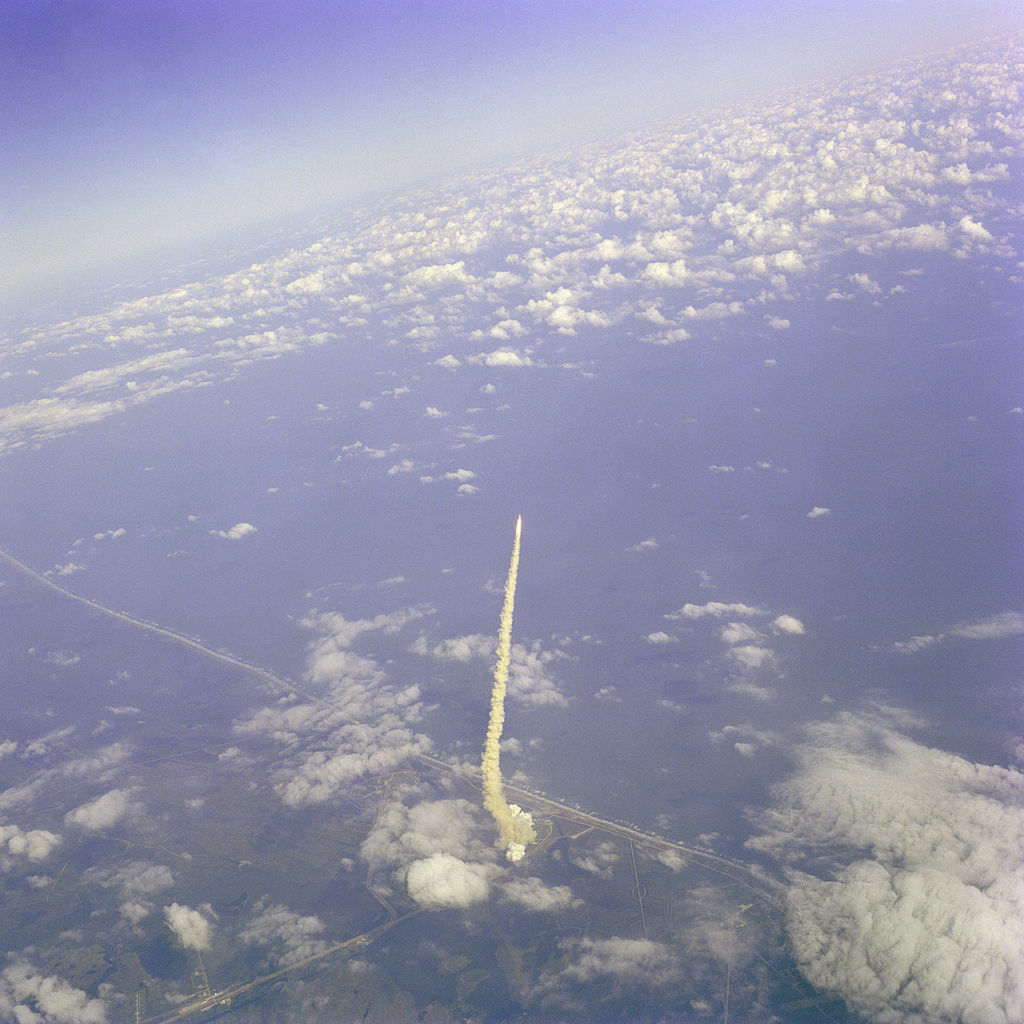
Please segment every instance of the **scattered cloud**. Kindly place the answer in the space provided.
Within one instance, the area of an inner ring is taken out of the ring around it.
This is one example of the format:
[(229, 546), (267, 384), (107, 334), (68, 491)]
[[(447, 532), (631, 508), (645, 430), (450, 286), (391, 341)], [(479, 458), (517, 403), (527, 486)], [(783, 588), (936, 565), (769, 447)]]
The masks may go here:
[(660, 849), (655, 852), (654, 856), (657, 861), (668, 868), (675, 873), (682, 871), (687, 862), (683, 856), (675, 850), (669, 849)]
[(489, 367), (512, 368), (530, 367), (534, 364), (530, 357), (510, 348), (502, 348), (489, 352), (470, 357), (471, 362), (481, 363)]
[(401, 447), (395, 442), (385, 448), (378, 448), (366, 445), (359, 440), (341, 447), (341, 454), (338, 458), (340, 462), (342, 456), (351, 457), (364, 457), (372, 459), (382, 459), (394, 454)]
[(375, 885), (387, 884), (379, 873), (384, 872), (393, 885), (405, 887), (410, 897), (424, 907), (467, 907), (488, 898), (493, 881), (502, 874), (493, 840), (493, 823), (481, 806), (463, 799), (422, 800), (414, 789), (408, 789), (382, 806), (368, 835), (361, 845), (360, 852), (375, 877)]
[(490, 658), (494, 656), (496, 648), (496, 637), (484, 634), (473, 634), (445, 639), (431, 647), (425, 636), (421, 634), (414, 643), (412, 648), (416, 653), (442, 660), (465, 662), (478, 658)]
[(876, 295), (882, 293), (882, 288), (878, 283), (871, 279), (869, 275), (862, 272), (851, 274), (848, 279), (859, 288), (863, 291), (869, 294)]
[(1016, 612), (1003, 612), (978, 621), (962, 623), (949, 629), (949, 636), (959, 638), (981, 640), (997, 640), (1024, 634), (1024, 613)]
[(164, 865), (140, 860), (124, 866), (109, 868), (92, 868), (84, 874), (83, 881), (114, 890), (120, 898), (119, 913), (132, 924), (137, 924), (150, 914), (156, 907), (151, 897), (174, 886), (174, 878), (169, 868)]
[(247, 945), (258, 945), (268, 948), (263, 965), (264, 970), (274, 970), (322, 952), (329, 946), (323, 938), (317, 938), (325, 931), (325, 925), (318, 917), (311, 915), (300, 915), (279, 904), (267, 904), (265, 897), (254, 904), (251, 918), (240, 932), (238, 938)]
[(382, 808), (360, 848), (361, 855), (374, 870), (390, 868), (402, 876), (405, 868), (414, 861), (428, 858), (437, 853), (445, 853), (464, 861), (490, 863), (496, 861), (492, 822), (482, 807), (463, 799), (424, 800), (408, 805), (406, 801), (417, 799), (418, 793), (400, 793), (401, 798), (388, 801)]
[(629, 547), (627, 550), (638, 553), (644, 551), (659, 549), (659, 545), (656, 539), (651, 537)]
[(791, 615), (784, 614), (775, 618), (771, 624), (776, 633), (782, 634), (801, 635), (805, 634), (805, 628), (802, 622), (798, 619)]
[(151, 896), (173, 886), (174, 880), (171, 870), (165, 865), (143, 860), (136, 860), (126, 865), (113, 868), (92, 868), (84, 874), (84, 879), (90, 883), (118, 889), (123, 895), (132, 897)]
[(739, 622), (731, 622), (721, 629), (721, 638), (726, 644), (736, 645), (758, 641), (762, 635), (748, 624)]
[(508, 880), (502, 884), (502, 900), (513, 903), (531, 912), (544, 913), (562, 913), (584, 906), (584, 901), (573, 896), (570, 887), (562, 885), (547, 886), (537, 877), (516, 877)]
[(621, 860), (620, 852), (616, 844), (608, 840), (602, 840), (594, 845), (579, 849), (574, 849), (570, 854), (570, 860), (577, 867), (602, 879), (612, 879), (615, 867)]
[(249, 522), (239, 522), (225, 531), (210, 531), (216, 535), (229, 540), (238, 540), (251, 535), (257, 532), (257, 528)]
[(646, 635), (645, 640), (649, 643), (657, 645), (677, 642), (676, 638), (662, 631), (656, 631)]
[(45, 830), (33, 829), (26, 831), (14, 824), (0, 824), (0, 872), (6, 872), (20, 860), (35, 862), (45, 860), (62, 841), (60, 836)]
[(48, 653), (45, 659), (47, 663), (59, 667), (70, 667), (76, 665), (81, 661), (81, 657), (76, 654), (72, 654), (63, 650), (55, 650)]
[(86, 992), (73, 986), (61, 976), (43, 973), (31, 965), (22, 955), (12, 955), (11, 960), (0, 974), (0, 1014), (4, 1019), (24, 1024), (108, 1024), (108, 1006), (101, 998), (89, 998)]
[(578, 1011), (582, 1009), (577, 996), (580, 986), (587, 986), (592, 991), (590, 1010), (595, 997), (599, 1002), (628, 1001), (641, 997), (643, 992), (668, 986), (680, 979), (682, 971), (677, 952), (672, 947), (649, 939), (616, 938), (567, 938), (559, 941), (563, 967), (543, 972), (535, 985), (530, 986), (524, 994), (529, 1001), (549, 1006), (568, 1005)]
[(895, 641), (889, 649), (894, 652), (905, 654), (915, 654), (927, 648), (951, 639), (986, 640), (999, 640), (1024, 634), (1024, 613), (1011, 611), (996, 614), (980, 620), (964, 622), (950, 627), (940, 633), (914, 636), (906, 640)]
[(368, 619), (350, 620), (338, 613), (316, 613), (300, 623), (318, 635), (309, 648), (305, 681), (310, 693), (304, 698), (287, 698), (235, 721), (235, 733), (268, 738), (289, 749), (275, 773), (274, 787), (285, 804), (296, 807), (330, 801), (362, 775), (384, 771), (431, 747), (431, 741), (415, 728), (423, 714), (419, 688), (415, 683), (399, 688), (392, 684), (383, 668), (372, 658), (351, 649), (365, 633), (396, 634), (426, 613), (424, 608), (405, 608)]
[(126, 535), (126, 531), (124, 527), (95, 533), (94, 536), (94, 540), (99, 541), (109, 539), (118, 539)]
[(95, 832), (102, 832), (111, 828), (127, 816), (136, 812), (138, 808), (130, 790), (114, 789), (88, 803), (82, 805), (67, 814), (64, 819), (68, 825)]
[(779, 738), (776, 734), (766, 730), (758, 729), (750, 725), (726, 725), (720, 730), (710, 732), (709, 737), (715, 744), (730, 743), (737, 752), (746, 757), (753, 757), (759, 750), (773, 745), (778, 742)]
[(759, 669), (771, 664), (774, 659), (774, 654), (771, 649), (754, 644), (745, 644), (733, 647), (729, 650), (729, 655), (741, 666), (748, 669)]
[(739, 603), (708, 602), (701, 605), (689, 603), (685, 604), (677, 611), (665, 614), (665, 618), (672, 620), (686, 619), (698, 619), (708, 616), (719, 618), (729, 615), (745, 617), (761, 616), (767, 613), (759, 608)]
[[(745, 619), (763, 619), (772, 615), (769, 610), (739, 602), (713, 602), (701, 604), (687, 603), (675, 611), (664, 614), (666, 619), (677, 622), (693, 621), (694, 632), (710, 633), (709, 626), (716, 630), (719, 638), (728, 647), (722, 666), (722, 681), (731, 693), (761, 701), (771, 700), (777, 695), (773, 683), (782, 677), (780, 659), (768, 643), (772, 635), (801, 635), (804, 631), (803, 624), (794, 616), (787, 614), (778, 615), (768, 624), (769, 628), (757, 628)], [(731, 620), (720, 626), (716, 625), (717, 621), (727, 617)], [(749, 754), (755, 752), (752, 748), (740, 751)], [(701, 620), (712, 620), (700, 626)]]
[[(568, 657), (562, 650), (545, 648), (538, 640), (530, 644), (519, 643), (511, 645), (508, 690), (508, 699), (526, 705), (567, 707), (569, 703), (557, 681), (554, 669), (555, 665)], [(432, 645), (423, 634), (411, 646), (415, 653), (441, 660), (464, 662), (477, 659), (493, 659), (496, 647), (496, 638), (488, 634), (472, 634), (464, 636), (446, 639)]]
[[(291, 246), (256, 263), (17, 334), (14, 348), (30, 362), (18, 378), (36, 389), (0, 411), (0, 452), (50, 440), (183, 390), (217, 386), (252, 365), (337, 342), (351, 327), (418, 353), (427, 364), (459, 373), (466, 364), (514, 368), (542, 365), (542, 346), (628, 321), (642, 343), (669, 344), (756, 310), (771, 330), (789, 327), (777, 304), (812, 279), (808, 273), (847, 257), (862, 262), (896, 248), (955, 263), (979, 253), (1015, 273), (1016, 254), (1006, 238), (996, 204), (1012, 179), (1005, 152), (1018, 143), (1009, 109), (1016, 45), (1008, 40), (980, 53), (949, 53), (926, 65), (907, 65), (864, 82), (836, 86), (817, 101), (792, 96), (706, 120), (663, 125), (513, 170), (437, 186), (431, 197), (395, 198), (376, 216), (334, 227), (320, 239)], [(893, 297), (863, 269), (840, 275), (852, 292), (882, 303)], [(70, 358), (66, 374), (56, 381), (33, 364), (59, 352)], [(935, 100), (950, 80), (958, 83), (954, 102)], [(833, 274), (827, 278), (831, 296), (844, 297)], [(452, 347), (461, 338), (475, 346), (476, 354)], [(445, 212), (424, 221), (423, 204)], [(683, 288), (700, 303), (682, 305)], [(513, 347), (528, 334), (530, 349)], [(992, 135), (1004, 132), (1001, 153)], [(409, 393), (400, 383), (388, 395)]]
[(806, 518), (812, 519), (830, 515), (832, 510), (827, 507), (819, 506), (815, 505), (806, 515)]
[(553, 671), (553, 666), (559, 661), (568, 657), (562, 651), (545, 649), (538, 640), (528, 646), (524, 644), (512, 644), (508, 686), (508, 698), (525, 705), (567, 707), (570, 703), (561, 690)]

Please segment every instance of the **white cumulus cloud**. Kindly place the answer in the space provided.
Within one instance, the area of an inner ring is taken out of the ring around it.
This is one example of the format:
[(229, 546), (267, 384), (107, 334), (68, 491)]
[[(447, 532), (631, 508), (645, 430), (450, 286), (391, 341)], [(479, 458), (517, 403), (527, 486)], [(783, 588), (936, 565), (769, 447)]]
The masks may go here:
[(409, 895), (420, 905), (430, 907), (451, 907), (464, 908), (487, 899), (490, 892), (491, 879), (501, 870), (494, 865), (464, 862), (449, 854), (438, 852), (427, 858), (415, 861), (409, 866), (406, 879)]
[(0, 974), (0, 1015), (3, 1019), (21, 1024), (108, 1024), (107, 1004), (99, 998), (89, 998), (86, 992), (73, 986), (61, 976), (42, 973), (21, 956), (16, 956)]
[(802, 622), (798, 619), (791, 615), (784, 614), (775, 618), (771, 624), (775, 631), (782, 634), (801, 635), (805, 633), (805, 628)]
[(745, 617), (758, 616), (765, 614), (761, 609), (741, 603), (708, 602), (701, 605), (689, 603), (685, 604), (675, 612), (667, 613), (665, 617), (673, 620), (683, 618), (698, 619), (708, 616), (719, 618), (729, 615)]
[(130, 790), (114, 789), (88, 803), (82, 805), (67, 814), (64, 819), (68, 825), (80, 827), (89, 831), (102, 832), (114, 826), (136, 808)]
[(509, 348), (502, 348), (473, 358), (477, 362), (481, 362), (488, 367), (509, 367), (513, 368), (526, 367), (533, 365), (529, 357)]
[(216, 535), (229, 540), (239, 540), (257, 532), (257, 528), (253, 524), (246, 522), (239, 522), (227, 530), (221, 531), (210, 531)]
[(36, 863), (47, 858), (52, 850), (62, 842), (60, 836), (45, 830), (33, 829), (26, 831), (14, 824), (0, 824), (0, 871), (7, 871), (18, 859), (25, 859)]
[(656, 631), (649, 634), (645, 637), (646, 641), (652, 644), (658, 645), (676, 642), (676, 638), (662, 631)]
[(573, 896), (570, 887), (563, 885), (547, 886), (537, 877), (511, 878), (502, 887), (503, 897), (505, 901), (517, 904), (527, 910), (540, 913), (560, 913), (583, 906), (583, 900)]
[(175, 934), (183, 947), (190, 950), (202, 951), (210, 948), (211, 940), (211, 923), (201, 912), (175, 902), (163, 909), (167, 924)]

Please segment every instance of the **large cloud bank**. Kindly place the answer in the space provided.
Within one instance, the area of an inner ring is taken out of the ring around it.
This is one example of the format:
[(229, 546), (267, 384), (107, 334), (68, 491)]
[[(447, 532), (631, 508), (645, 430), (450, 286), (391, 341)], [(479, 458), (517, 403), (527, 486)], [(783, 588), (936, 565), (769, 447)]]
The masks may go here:
[[(976, 763), (914, 741), (898, 729), (899, 716), (881, 712), (868, 715), (842, 714), (834, 721), (815, 725), (798, 751), (799, 768), (774, 791), (774, 804), (758, 818), (766, 833), (748, 844), (776, 855), (789, 867), (787, 927), (794, 955), (807, 981), (844, 1001), (875, 1022), (1019, 1024), (1024, 1012), (1024, 773)], [(822, 871), (822, 857), (832, 868)]]
[[(875, 280), (869, 258), (882, 254), (905, 268), (941, 260), (951, 267), (971, 258), (1014, 274), (1012, 164), (1024, 146), (1019, 96), (1020, 41), (1007, 39), (914, 64), (821, 93), (770, 100), (749, 109), (631, 133), (625, 140), (580, 148), (408, 195), (379, 211), (346, 220), (312, 243), (307, 240), (261, 262), (47, 327), (29, 327), (14, 339), (26, 362), (18, 367), (19, 401), (0, 408), (0, 452), (72, 432), (165, 396), (217, 385), (257, 362), (360, 337), (407, 345), (422, 356), (422, 374), (359, 403), (364, 410), (415, 390), (428, 411), (445, 408), (428, 389), (433, 379), (486, 366), (498, 376), (582, 365), (565, 357), (567, 343), (609, 334), (661, 346), (717, 332), (720, 322), (740, 317), (754, 330), (784, 331), (798, 324), (807, 293), (839, 302), (892, 302), (915, 285), (910, 279)], [(61, 380), (33, 366), (56, 353), (68, 364)], [(386, 451), (400, 467), (415, 445), (363, 449), (367, 457)], [(478, 486), (453, 480), (468, 495)], [(816, 505), (807, 515), (825, 515), (830, 509)]]

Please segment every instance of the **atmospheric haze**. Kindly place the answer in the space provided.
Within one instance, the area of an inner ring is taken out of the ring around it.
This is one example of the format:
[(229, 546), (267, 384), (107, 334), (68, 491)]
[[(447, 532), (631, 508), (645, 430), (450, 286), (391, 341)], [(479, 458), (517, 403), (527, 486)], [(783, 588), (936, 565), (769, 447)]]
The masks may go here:
[(500, 623), (489, 720), (482, 757), (482, 770), (484, 806), (492, 815), (499, 829), (499, 845), (504, 848), (509, 861), (517, 862), (524, 856), (526, 847), (536, 836), (530, 814), (517, 806), (508, 804), (504, 796), (500, 771), (500, 743), (504, 720), (504, 705), (509, 672), (512, 622), (519, 560), (522, 525), (521, 514), (517, 519), (513, 549), (504, 594)]

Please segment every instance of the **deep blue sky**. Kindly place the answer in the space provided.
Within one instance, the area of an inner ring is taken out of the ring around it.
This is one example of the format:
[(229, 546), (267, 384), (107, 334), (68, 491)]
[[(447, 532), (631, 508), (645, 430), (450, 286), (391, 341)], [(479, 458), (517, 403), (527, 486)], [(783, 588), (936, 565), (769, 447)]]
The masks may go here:
[(201, 0), (7, 0), (0, 10), (0, 178), (3, 182), (0, 287), (38, 283), (132, 255), (336, 199), (343, 199), (533, 150), (544, 145), (633, 125), (803, 81), (863, 71), (907, 55), (1024, 28), (1024, 5), (996, 0), (622, 0), (616, 3), (573, 0)]

